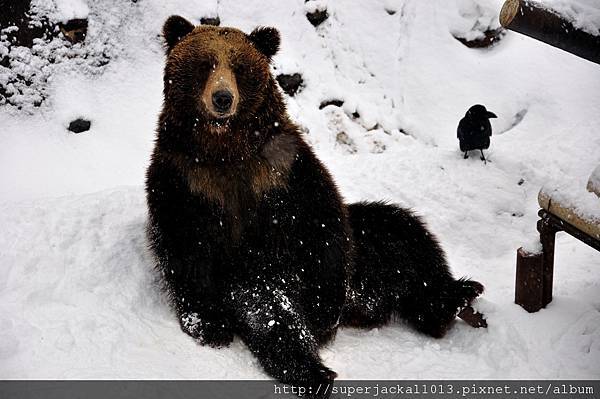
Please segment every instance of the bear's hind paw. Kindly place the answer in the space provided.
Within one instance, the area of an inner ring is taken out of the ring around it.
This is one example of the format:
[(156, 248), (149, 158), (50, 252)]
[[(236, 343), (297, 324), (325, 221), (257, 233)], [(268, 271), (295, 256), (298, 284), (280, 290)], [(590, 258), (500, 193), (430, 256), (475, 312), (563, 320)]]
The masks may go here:
[(457, 316), (471, 326), (475, 328), (487, 328), (487, 322), (484, 315), (474, 310), (471, 306), (467, 306), (460, 311)]

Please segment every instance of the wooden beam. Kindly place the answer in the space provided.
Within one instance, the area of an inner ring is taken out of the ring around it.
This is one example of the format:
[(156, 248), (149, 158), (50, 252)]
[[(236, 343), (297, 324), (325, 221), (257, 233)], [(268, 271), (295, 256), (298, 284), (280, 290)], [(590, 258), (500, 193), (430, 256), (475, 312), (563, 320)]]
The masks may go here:
[[(553, 228), (557, 231), (563, 231), (576, 238), (580, 241), (599, 251), (600, 251), (600, 240), (594, 237), (587, 234), (581, 230), (558, 217), (552, 214), (544, 209), (540, 209), (538, 214), (543, 221), (544, 219), (546, 224), (552, 224)], [(538, 227), (539, 230), (539, 224)]]
[(600, 36), (591, 34), (576, 27), (568, 20), (555, 11), (543, 5), (530, 0), (507, 0), (503, 5), (500, 15), (500, 22), (503, 27), (541, 41), (595, 63), (600, 64)]

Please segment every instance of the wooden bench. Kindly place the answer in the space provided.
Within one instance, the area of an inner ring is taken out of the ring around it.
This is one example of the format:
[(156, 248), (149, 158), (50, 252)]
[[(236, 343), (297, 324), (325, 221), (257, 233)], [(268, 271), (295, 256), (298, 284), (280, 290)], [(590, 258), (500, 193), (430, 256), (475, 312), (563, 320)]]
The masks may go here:
[[(557, 232), (565, 232), (594, 248), (600, 252), (600, 166), (591, 176), (587, 188), (589, 192), (575, 193), (566, 193), (564, 188), (548, 189), (542, 189), (538, 196), (538, 201), (541, 208), (538, 214), (540, 218), (537, 224), (542, 248), (541, 252), (529, 252), (520, 247), (517, 254), (515, 302), (529, 312), (535, 312), (543, 308), (552, 301), (555, 237)], [(585, 201), (582, 207), (579, 203), (583, 196)]]
[[(538, 199), (541, 208), (539, 212), (540, 219), (537, 224), (542, 247), (541, 251), (527, 251), (520, 247), (517, 253), (517, 262), (515, 302), (530, 312), (536, 312), (552, 301), (555, 237), (557, 232), (564, 231), (600, 251), (600, 199), (584, 191), (578, 196), (587, 200), (587, 206), (581, 207), (577, 200), (577, 194), (568, 189), (559, 188), (554, 190), (541, 190)], [(600, 64), (600, 35), (590, 33), (574, 26), (573, 22), (541, 2), (533, 0), (506, 0), (500, 13), (500, 22), (503, 27), (541, 41), (595, 63)], [(600, 165), (592, 174), (587, 187), (588, 191), (600, 197)]]

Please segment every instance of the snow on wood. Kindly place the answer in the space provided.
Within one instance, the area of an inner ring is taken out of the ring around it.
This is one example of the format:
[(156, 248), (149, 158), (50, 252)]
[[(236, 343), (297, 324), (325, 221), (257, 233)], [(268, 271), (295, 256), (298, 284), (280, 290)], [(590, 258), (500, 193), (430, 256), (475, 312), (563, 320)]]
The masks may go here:
[(572, 19), (562, 15), (546, 5), (530, 0), (506, 0), (500, 14), (500, 23), (506, 28), (526, 35), (596, 63), (600, 64), (600, 35), (598, 31), (591, 33), (575, 26)]

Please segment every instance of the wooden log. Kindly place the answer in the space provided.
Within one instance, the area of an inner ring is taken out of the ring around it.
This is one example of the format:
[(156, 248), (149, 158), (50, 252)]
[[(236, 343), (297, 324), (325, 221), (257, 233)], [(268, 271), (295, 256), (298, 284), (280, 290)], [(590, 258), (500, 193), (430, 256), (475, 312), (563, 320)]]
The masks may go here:
[(503, 27), (528, 36), (598, 64), (600, 64), (600, 36), (591, 34), (576, 27), (566, 18), (549, 8), (530, 0), (507, 0), (503, 5), (500, 15), (500, 22)]

